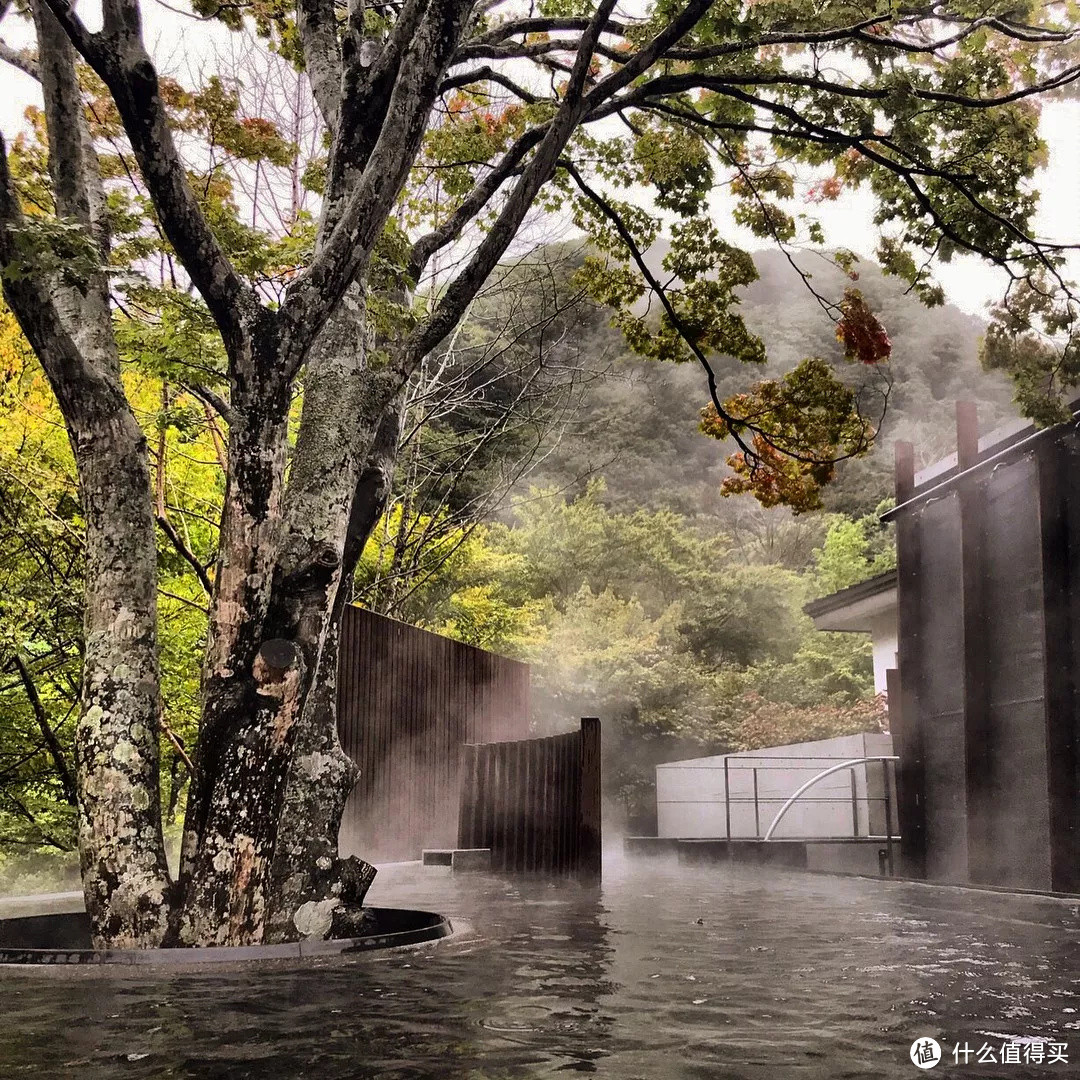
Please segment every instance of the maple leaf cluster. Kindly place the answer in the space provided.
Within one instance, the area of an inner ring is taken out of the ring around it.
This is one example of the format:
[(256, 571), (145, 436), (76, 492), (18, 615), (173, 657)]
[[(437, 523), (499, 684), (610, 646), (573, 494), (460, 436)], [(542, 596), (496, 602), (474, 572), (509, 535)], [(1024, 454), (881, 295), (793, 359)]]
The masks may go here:
[(888, 360), (891, 354), (892, 345), (885, 328), (872, 311), (858, 289), (847, 289), (840, 305), (841, 317), (836, 326), (836, 339), (844, 346), (846, 359), (850, 362), (857, 361), (870, 366)]
[(871, 444), (872, 431), (860, 413), (857, 394), (851, 387), (838, 380), (826, 362), (818, 358), (808, 358), (781, 379), (760, 381), (749, 392), (738, 394), (723, 402), (720, 411), (711, 403), (701, 412), (700, 431), (720, 441), (738, 435), (742, 446), (726, 460), (733, 473), (721, 485), (722, 495), (752, 493), (763, 506), (788, 505), (796, 514), (821, 508), (821, 489), (834, 477), (837, 460), (866, 453)]

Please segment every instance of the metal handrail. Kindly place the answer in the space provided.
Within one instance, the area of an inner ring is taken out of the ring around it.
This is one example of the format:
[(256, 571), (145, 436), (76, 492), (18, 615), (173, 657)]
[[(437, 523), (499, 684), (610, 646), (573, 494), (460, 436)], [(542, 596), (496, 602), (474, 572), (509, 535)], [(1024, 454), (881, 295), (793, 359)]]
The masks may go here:
[[(712, 797), (697, 799), (656, 799), (658, 805), (719, 805), (723, 800), (722, 794), (718, 793)], [(749, 804), (782, 803), (786, 800), (787, 796), (781, 795), (765, 795), (755, 799), (751, 796), (733, 796), (729, 799), (732, 804)], [(804, 799), (803, 803), (841, 803), (848, 804), (852, 798), (846, 794), (842, 796), (830, 797), (815, 797)], [(859, 803), (884, 802), (889, 800), (886, 796), (859, 795), (858, 799)]]
[[(740, 752), (738, 758), (733, 755), (725, 756), (729, 769), (766, 769), (770, 766), (760, 764), (752, 765), (743, 763), (748, 761), (787, 762), (804, 763), (808, 766), (817, 762), (835, 761), (840, 762), (848, 760), (840, 755), (771, 755), (767, 754), (753, 755)], [(724, 764), (714, 765), (699, 765), (680, 762), (660, 763), (657, 768), (678, 770), (721, 771), (725, 768)], [(777, 765), (776, 768), (786, 770), (799, 766)]]
[(899, 760), (898, 756), (892, 755), (874, 755), (865, 757), (847, 760), (824, 770), (799, 787), (793, 795), (789, 797), (777, 813), (762, 840), (769, 841), (782, 818), (803, 793), (822, 779), (838, 771), (874, 761), (889, 762), (895, 762)]

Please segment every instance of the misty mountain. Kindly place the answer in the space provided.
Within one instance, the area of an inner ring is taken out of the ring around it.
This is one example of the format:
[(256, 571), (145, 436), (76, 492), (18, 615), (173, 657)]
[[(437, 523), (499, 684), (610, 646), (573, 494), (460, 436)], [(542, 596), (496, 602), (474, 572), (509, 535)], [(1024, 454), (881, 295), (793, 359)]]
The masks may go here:
[[(724, 499), (719, 493), (729, 449), (697, 432), (699, 411), (708, 401), (704, 372), (695, 364), (669, 364), (640, 360), (622, 346), (611, 377), (590, 384), (578, 422), (533, 481), (571, 489), (589, 475), (605, 476), (608, 502), (616, 508), (667, 508), (691, 515), (740, 516), (746, 499)], [(866, 261), (857, 265), (859, 280), (853, 283), (823, 258), (802, 254), (797, 262), (820, 294), (837, 301), (849, 285), (859, 288), (890, 334), (894, 350), (887, 370), (893, 384), (876, 446), (868, 458), (842, 463), (825, 503), (832, 509), (864, 514), (892, 493), (892, 444), (897, 438), (913, 441), (919, 461), (930, 462), (953, 450), (954, 402), (962, 398), (978, 403), (981, 430), (987, 431), (1015, 415), (1010, 384), (1004, 375), (982, 371), (976, 352), (984, 322), (951, 305), (928, 309), (906, 291), (908, 286)], [(728, 357), (714, 362), (722, 396), (733, 393), (761, 378), (781, 375), (807, 356), (820, 356), (846, 368), (832, 322), (781, 251), (763, 251), (754, 256), (760, 279), (741, 292), (742, 313), (748, 327), (764, 339), (769, 358), (766, 367), (750, 367)], [(606, 311), (582, 309), (580, 331), (600, 349), (620, 349), (621, 333), (609, 325)], [(653, 249), (649, 258), (659, 260), (664, 252)]]

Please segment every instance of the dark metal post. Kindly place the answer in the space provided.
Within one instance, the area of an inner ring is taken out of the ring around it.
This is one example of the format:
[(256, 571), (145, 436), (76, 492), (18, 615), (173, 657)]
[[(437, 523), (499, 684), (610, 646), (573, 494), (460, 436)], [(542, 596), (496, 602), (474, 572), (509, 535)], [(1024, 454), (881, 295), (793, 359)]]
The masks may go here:
[(1080, 657), (1080, 595), (1076, 575), (1077, 538), (1080, 533), (1077, 500), (1069, 497), (1071, 475), (1076, 461), (1076, 437), (1070, 428), (1064, 442), (1055, 439), (1038, 455), (1040, 526), (1042, 541), (1042, 600), (1046, 718), (1047, 787), (1050, 860), (1050, 888), (1060, 891), (1080, 890), (1080, 801), (1076, 797), (1076, 779), (1080, 769), (1080, 728), (1076, 720), (1078, 661)]
[(889, 878), (894, 876), (893, 838), (890, 781), (890, 761), (882, 761), (884, 793), (884, 808), (886, 835), (886, 859)]
[[(918, 699), (918, 683), (921, 667), (920, 659), (921, 577), (920, 527), (913, 510), (899, 512), (897, 519), (899, 680), (894, 679), (890, 701), (892, 715), (899, 713), (900, 729), (893, 737), (894, 752), (900, 759), (898, 790), (901, 801), (900, 844), (906, 872), (915, 877), (926, 877), (924, 762), (923, 734)], [(911, 443), (896, 442), (896, 495), (898, 504), (902, 504), (914, 495), (914, 449)]]
[(601, 728), (600, 719), (596, 717), (583, 717), (581, 721), (581, 735), (579, 825), (579, 872), (584, 876), (599, 881), (602, 871), (601, 786)]
[(963, 473), (978, 464), (978, 425), (974, 403), (957, 401), (956, 420), (961, 540), (963, 649), (964, 806), (966, 823), (967, 877), (972, 882), (989, 882), (992, 850), (988, 827), (990, 822), (991, 776), (989, 753), (991, 742), (987, 661), (985, 580), (987, 572), (984, 548), (986, 505), (985, 478), (979, 474), (963, 477)]
[(478, 839), (477, 816), (479, 794), (478, 759), (479, 747), (474, 744), (465, 744), (460, 752), (462, 756), (457, 846), (461, 848), (474, 848), (484, 846)]
[(853, 837), (859, 837), (858, 806), (857, 781), (856, 770), (854, 767), (850, 771), (850, 778), (851, 800), (853, 831)]
[(753, 769), (753, 790), (754, 802), (755, 824), (755, 837), (759, 839), (761, 835), (758, 792), (758, 770), (755, 766)]
[(724, 762), (725, 800), (726, 832), (726, 837), (730, 855), (731, 827), (730, 786), (729, 758), (725, 754)]

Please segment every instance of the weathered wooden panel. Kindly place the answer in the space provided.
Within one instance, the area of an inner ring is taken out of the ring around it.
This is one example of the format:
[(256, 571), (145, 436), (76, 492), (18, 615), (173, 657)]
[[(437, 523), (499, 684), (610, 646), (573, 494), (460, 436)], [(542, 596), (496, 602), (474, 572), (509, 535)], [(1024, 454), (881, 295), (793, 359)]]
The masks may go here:
[(1063, 434), (1040, 458), (1040, 498), (1045, 606), (1044, 633), (1046, 656), (1047, 736), (1049, 776), (1052, 880), (1054, 890), (1080, 892), (1080, 498), (1076, 497), (1075, 477), (1080, 473), (1080, 434), (1073, 428)]
[(600, 720), (586, 717), (579, 731), (544, 738), (466, 745), (460, 797), (458, 848), (491, 848), (493, 869), (504, 871), (533, 871), (598, 878), (601, 872), (600, 769)]
[(1046, 746), (1042, 574), (1037, 469), (1034, 457), (1027, 456), (996, 468), (987, 482), (983, 575), (987, 617), (982, 641), (971, 645), (985, 651), (989, 706), (988, 799), (986, 804), (988, 836), (989, 884), (1050, 889), (1050, 844)]
[[(901, 837), (900, 851), (903, 873), (916, 877), (925, 877), (926, 848), (923, 733), (917, 689), (919, 680), (921, 599), (920, 538), (919, 520), (914, 513), (902, 513), (897, 520), (898, 642), (898, 670), (888, 687), (890, 719), (895, 753), (900, 757), (895, 769), (898, 797), (897, 815)], [(895, 444), (896, 500), (902, 506), (912, 497), (914, 486), (914, 449), (911, 443), (901, 441)]]
[(967, 860), (963, 656), (962, 573), (959, 500), (954, 492), (929, 502), (917, 511), (920, 531), (920, 596), (917, 693), (923, 732), (923, 791), (925, 800), (926, 872), (929, 877), (956, 880), (967, 876)]
[(372, 861), (418, 859), (424, 847), (453, 847), (458, 830), (459, 786), (463, 747), (470, 742), (518, 738), (527, 734), (529, 715), (529, 666), (355, 607), (348, 608), (343, 616), (338, 682), (339, 731), (343, 748), (361, 765), (361, 778), (346, 807), (339, 841), (343, 854), (356, 854)]

